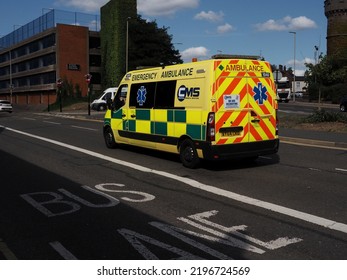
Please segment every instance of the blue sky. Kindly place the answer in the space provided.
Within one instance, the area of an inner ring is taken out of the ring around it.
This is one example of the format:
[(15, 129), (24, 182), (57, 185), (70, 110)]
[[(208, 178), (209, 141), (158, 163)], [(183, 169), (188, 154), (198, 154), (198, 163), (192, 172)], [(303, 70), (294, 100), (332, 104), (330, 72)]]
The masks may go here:
[[(244, 54), (261, 55), (272, 64), (293, 67), (294, 55), (294, 34), (288, 32), (296, 32), (296, 68), (298, 76), (305, 70), (304, 62), (315, 62), (315, 46), (319, 46), (319, 53), (326, 54), (326, 38), (327, 20), (324, 14), (324, 0), (266, 0), (262, 1), (248, 0), (137, 0), (138, 12), (143, 18), (156, 21), (159, 27), (169, 27), (169, 32), (173, 37), (173, 42), (185, 61), (190, 61), (193, 56), (201, 60), (206, 59), (217, 53), (230, 54)], [(14, 29), (35, 19), (51, 8), (62, 10), (95, 14), (99, 14), (100, 7), (109, 1), (107, 0), (37, 0), (33, 1), (21, 0), (12, 0), (1, 4), (0, 15), (0, 36), (6, 35)]]

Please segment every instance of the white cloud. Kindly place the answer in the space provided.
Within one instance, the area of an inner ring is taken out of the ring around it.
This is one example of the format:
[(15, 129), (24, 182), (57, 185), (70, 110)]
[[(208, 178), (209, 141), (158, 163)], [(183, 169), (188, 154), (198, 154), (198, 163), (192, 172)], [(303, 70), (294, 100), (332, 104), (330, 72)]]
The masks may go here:
[(288, 31), (292, 30), (309, 29), (315, 28), (317, 27), (316, 23), (312, 20), (304, 16), (300, 16), (295, 18), (288, 16), (278, 20), (271, 19), (263, 23), (259, 23), (255, 25), (255, 28), (259, 31)]
[(204, 20), (212, 22), (216, 22), (223, 21), (224, 15), (224, 13), (222, 12), (217, 13), (212, 11), (208, 11), (208, 12), (203, 11), (196, 15), (195, 15), (194, 19), (199, 20)]
[(201, 47), (195, 47), (189, 48), (181, 52), (181, 56), (184, 61), (189, 61), (193, 58), (206, 58), (208, 55), (209, 51), (205, 47), (199, 46)]
[[(301, 60), (295, 60), (295, 74), (298, 76), (304, 76), (304, 74), (306, 70), (306, 63), (310, 63), (314, 64), (315, 63), (314, 59), (310, 58), (305, 58)], [(287, 61), (286, 65), (290, 66), (293, 70), (294, 66), (294, 60), (292, 59), (288, 61)]]
[(290, 20), (289, 28), (293, 30), (308, 29), (316, 28), (317, 27), (316, 23), (312, 20), (304, 16), (299, 16), (301, 17), (294, 18)]
[(149, 16), (170, 16), (174, 15), (177, 11), (184, 9), (189, 9), (198, 7), (199, 3), (199, 0), (137, 0), (137, 5), (138, 13), (142, 15)]
[(230, 32), (234, 29), (232, 25), (231, 27), (231, 25), (227, 23), (223, 25), (217, 27), (217, 32), (220, 34), (224, 34)]

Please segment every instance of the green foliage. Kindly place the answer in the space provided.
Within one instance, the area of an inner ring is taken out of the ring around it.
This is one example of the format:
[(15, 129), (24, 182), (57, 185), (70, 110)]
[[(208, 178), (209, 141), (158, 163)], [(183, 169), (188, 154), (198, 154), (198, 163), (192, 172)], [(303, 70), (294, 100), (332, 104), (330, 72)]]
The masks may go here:
[(312, 123), (331, 122), (340, 122), (347, 123), (347, 115), (340, 112), (332, 112), (324, 110), (325, 109), (320, 110), (316, 109), (313, 114), (309, 115), (308, 117), (304, 119), (304, 122), (308, 123)]
[(61, 107), (60, 106), (60, 102), (62, 106), (63, 107), (68, 106), (72, 104), (78, 103), (87, 98), (87, 97), (82, 98), (82, 93), (81, 88), (79, 84), (75, 84), (70, 80), (69, 82), (65, 76), (63, 79), (62, 87), (57, 90), (57, 98), (55, 103), (50, 105), (50, 109), (52, 110), (56, 110)]
[(305, 79), (308, 84), (308, 88), (309, 96), (310, 100), (318, 99), (320, 89), (321, 97), (326, 100), (331, 100), (336, 103), (342, 96), (346, 94), (347, 90), (347, 67), (342, 60), (335, 56), (326, 56), (321, 59), (320, 63), (316, 64), (309, 63), (305, 65), (308, 69), (305, 74)]
[(103, 88), (112, 87), (118, 85), (125, 72), (125, 60), (126, 38), (126, 26), (128, 18), (136, 18), (137, 13), (136, 6), (136, 0), (111, 0), (101, 8), (101, 26), (102, 26), (100, 34), (101, 38), (102, 60), (102, 79)]
[(178, 51), (174, 47), (172, 40), (172, 36), (168, 34), (168, 27), (158, 28), (156, 21), (149, 22), (143, 19), (139, 14), (135, 20), (129, 20), (129, 70), (133, 70), (139, 67), (157, 66), (178, 64), (183, 62)]
[(148, 22), (137, 15), (136, 0), (110, 0), (101, 10), (101, 39), (102, 61), (102, 83), (104, 88), (117, 86), (124, 75), (126, 71), (126, 56), (127, 22), (128, 24), (128, 70), (136, 69), (139, 66), (155, 66), (182, 63), (179, 53), (174, 47), (172, 42), (172, 36), (168, 35), (168, 27), (158, 28), (156, 21)]

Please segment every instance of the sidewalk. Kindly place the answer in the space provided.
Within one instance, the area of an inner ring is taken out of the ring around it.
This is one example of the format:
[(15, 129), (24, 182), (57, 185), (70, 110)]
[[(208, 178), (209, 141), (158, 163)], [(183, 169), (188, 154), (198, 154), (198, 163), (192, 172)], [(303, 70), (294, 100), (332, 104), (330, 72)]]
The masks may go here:
[(347, 151), (347, 133), (342, 133), (319, 131), (310, 130), (294, 129), (284, 128), (280, 128), (280, 141), (284, 143), (297, 144), (304, 144), (313, 146), (324, 147), (328, 147)]

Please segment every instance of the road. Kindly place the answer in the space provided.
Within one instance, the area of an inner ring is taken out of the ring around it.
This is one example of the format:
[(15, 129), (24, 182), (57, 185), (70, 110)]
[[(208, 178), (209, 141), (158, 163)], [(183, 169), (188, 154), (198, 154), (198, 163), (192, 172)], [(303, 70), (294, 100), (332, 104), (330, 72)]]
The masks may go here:
[(320, 148), (282, 143), (278, 155), (259, 158), (256, 162), (239, 162), (205, 163), (200, 169), (192, 170), (184, 168), (179, 161), (178, 156), (131, 147), (110, 150), (105, 147), (102, 135), (102, 123), (27, 112), (0, 115), (0, 166), (1, 174), (0, 203), (0, 259), (82, 259), (250, 259), (254, 260), (285, 259), (345, 259), (347, 254), (347, 214), (346, 207), (347, 149)]

